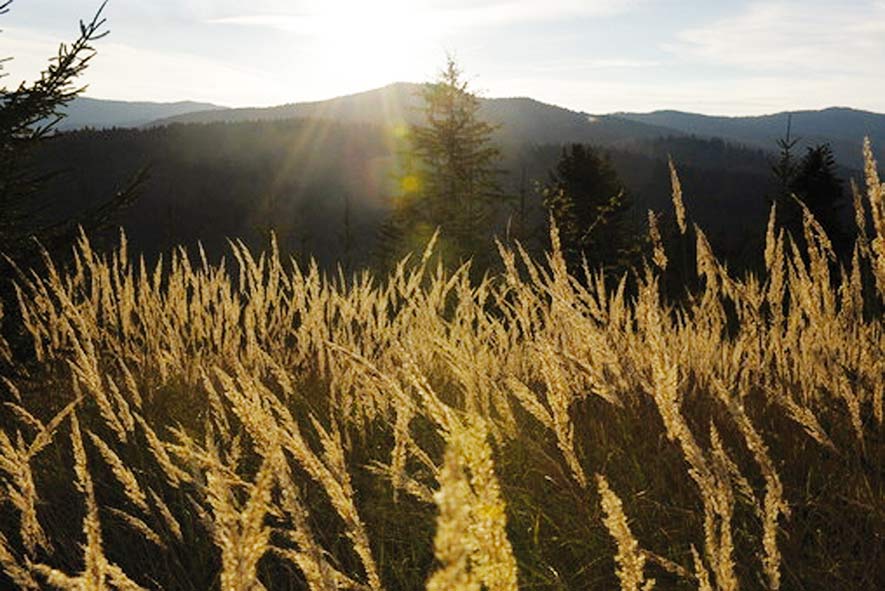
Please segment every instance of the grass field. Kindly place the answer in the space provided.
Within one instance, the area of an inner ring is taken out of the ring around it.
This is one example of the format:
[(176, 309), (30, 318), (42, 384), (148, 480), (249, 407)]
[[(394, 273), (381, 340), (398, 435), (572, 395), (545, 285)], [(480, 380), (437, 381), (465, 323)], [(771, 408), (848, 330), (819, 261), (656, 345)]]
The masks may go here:
[(542, 262), (502, 245), (503, 272), (476, 282), (466, 267), (448, 272), (434, 264), (433, 248), (386, 276), (327, 277), (280, 259), (275, 247), (257, 257), (235, 243), (225, 264), (211, 265), (180, 250), (150, 269), (125, 250), (97, 254), (83, 237), (71, 265), (18, 275), (18, 311), (6, 310), (6, 332), (23, 341), (0, 347), (5, 363), (0, 428), (0, 559), (8, 589), (387, 590), (648, 589), (882, 589), (885, 585), (885, 440), (882, 433), (885, 380), (885, 192), (868, 147), (866, 188), (855, 198), (861, 230), (850, 266), (839, 269), (821, 227), (807, 214), (802, 249), (770, 223), (763, 276), (734, 277), (717, 261), (700, 229), (690, 228), (677, 190), (673, 198), (683, 239), (695, 242), (700, 289), (675, 302), (662, 296), (668, 253), (653, 230), (654, 260), (628, 278), (570, 277), (557, 248)]

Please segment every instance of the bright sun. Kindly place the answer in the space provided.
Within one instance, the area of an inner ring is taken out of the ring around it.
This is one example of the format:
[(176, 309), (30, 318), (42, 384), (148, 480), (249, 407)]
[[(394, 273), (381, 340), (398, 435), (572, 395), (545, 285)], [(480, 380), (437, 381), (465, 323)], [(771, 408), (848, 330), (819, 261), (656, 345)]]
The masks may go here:
[(438, 34), (429, 11), (416, 1), (388, 0), (369, 2), (362, 0), (325, 0), (315, 4), (309, 25), (313, 32), (312, 48), (321, 64), (317, 64), (321, 84), (338, 86), (342, 83), (357, 88), (361, 85), (373, 85), (423, 77), (428, 70), (428, 59), (439, 61), (441, 50)]

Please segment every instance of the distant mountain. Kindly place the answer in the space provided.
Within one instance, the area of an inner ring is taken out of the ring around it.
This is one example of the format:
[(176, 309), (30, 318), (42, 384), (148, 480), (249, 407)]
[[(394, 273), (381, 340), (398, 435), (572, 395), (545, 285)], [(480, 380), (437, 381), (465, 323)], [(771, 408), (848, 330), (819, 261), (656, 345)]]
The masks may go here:
[(418, 110), (421, 104), (420, 97), (415, 94), (420, 91), (421, 85), (404, 83), (398, 83), (374, 90), (315, 102), (293, 103), (270, 107), (254, 107), (227, 109), (223, 111), (211, 110), (192, 112), (158, 119), (145, 126), (152, 127), (181, 123), (210, 123), (221, 122), (266, 121), (302, 118), (318, 118), (332, 121), (349, 122), (386, 123), (396, 124), (408, 121), (417, 121), (420, 116)]
[[(612, 148), (631, 148), (657, 138), (695, 136), (701, 138), (720, 138), (726, 141), (772, 152), (777, 150), (776, 141), (786, 133), (787, 112), (761, 116), (723, 117), (668, 110), (645, 113), (626, 112), (598, 115), (574, 111), (528, 98), (511, 98), (481, 98), (480, 115), (489, 122), (500, 125), (497, 138), (504, 143), (541, 145), (574, 142), (592, 143)], [(367, 123), (389, 127), (421, 121), (421, 84), (396, 83), (381, 88), (322, 101), (294, 103), (271, 107), (230, 109), (202, 103), (132, 103), (81, 98), (74, 101), (60, 129), (72, 129), (86, 127), (155, 127), (181, 123), (202, 123), (281, 120), (309, 118), (348, 123)], [(861, 146), (863, 136), (870, 136), (879, 155), (885, 161), (885, 115), (866, 111), (835, 107), (821, 110), (792, 112), (792, 136), (800, 139), (797, 157), (805, 147), (824, 142), (830, 142), (839, 163), (850, 169), (862, 169)]]
[[(861, 149), (863, 137), (869, 136), (880, 154), (885, 153), (885, 114), (840, 107), (834, 107), (821, 110), (792, 111), (792, 137), (800, 139), (800, 146), (808, 146), (829, 141), (839, 162), (853, 168), (861, 168)], [(673, 129), (682, 133), (702, 137), (719, 137), (724, 139), (770, 150), (776, 150), (776, 140), (785, 136), (789, 112), (784, 112), (770, 115), (733, 117), (709, 116), (677, 111), (656, 111), (649, 113), (617, 113), (618, 117), (641, 123)]]
[[(625, 145), (635, 141), (670, 135), (682, 135), (679, 131), (615, 116), (594, 116), (547, 104), (528, 98), (481, 98), (480, 116), (491, 123), (501, 125), (500, 136), (507, 141), (538, 144), (576, 142), (586, 142), (612, 146)], [(200, 123), (277, 120), (296, 118), (311, 118), (394, 126), (421, 120), (421, 84), (396, 83), (382, 88), (323, 101), (298, 103), (266, 108), (248, 108), (194, 112), (155, 121), (148, 126), (160, 126), (178, 123)]]
[(225, 108), (212, 104), (186, 101), (169, 103), (115, 101), (82, 97), (78, 97), (65, 109), (66, 117), (58, 124), (58, 129), (63, 131), (86, 128), (139, 127), (157, 119), (175, 116), (193, 112), (212, 112)]

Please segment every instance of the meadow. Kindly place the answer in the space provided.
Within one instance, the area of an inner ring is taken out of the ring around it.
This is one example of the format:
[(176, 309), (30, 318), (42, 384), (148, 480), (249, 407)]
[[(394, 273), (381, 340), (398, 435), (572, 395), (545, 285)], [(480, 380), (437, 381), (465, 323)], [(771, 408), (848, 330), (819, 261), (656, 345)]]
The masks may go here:
[(27, 589), (337, 590), (696, 589), (700, 591), (885, 588), (885, 440), (883, 434), (885, 379), (885, 191), (867, 142), (865, 189), (854, 189), (858, 236), (850, 264), (839, 265), (821, 225), (805, 210), (804, 235), (795, 240), (778, 230), (773, 208), (766, 238), (764, 273), (735, 276), (715, 256), (702, 230), (692, 225), (673, 171), (674, 211), (682, 240), (692, 240), (700, 286), (673, 300), (662, 288), (671, 257), (651, 214), (649, 238), (653, 255), (644, 267), (618, 279), (589, 270), (570, 276), (552, 231), (552, 252), (536, 261), (515, 245), (499, 245), (503, 271), (476, 279), (468, 266), (447, 270), (434, 261), (434, 242), (386, 276), (330, 274), (281, 258), (275, 244), (259, 255), (235, 241), (220, 265), (180, 248), (151, 267), (128, 252), (124, 236), (116, 252), (95, 252), (83, 235), (69, 264), (20, 271), (14, 281), (18, 310), (6, 309), (0, 423), (0, 587)]

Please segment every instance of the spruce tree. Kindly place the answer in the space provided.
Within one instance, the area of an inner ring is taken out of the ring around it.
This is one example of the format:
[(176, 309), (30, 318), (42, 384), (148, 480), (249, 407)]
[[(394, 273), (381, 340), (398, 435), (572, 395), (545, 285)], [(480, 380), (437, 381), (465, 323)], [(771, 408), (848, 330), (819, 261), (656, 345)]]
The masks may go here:
[(851, 248), (851, 238), (840, 218), (843, 210), (849, 206), (843, 179), (838, 176), (836, 168), (836, 161), (829, 144), (824, 143), (813, 147), (808, 147), (806, 153), (799, 162), (790, 189), (808, 208), (824, 229), (840, 257), (849, 257)]
[[(47, 205), (39, 203), (40, 189), (52, 175), (37, 170), (33, 162), (33, 150), (43, 141), (54, 133), (57, 125), (64, 117), (64, 108), (85, 90), (76, 83), (97, 53), (92, 44), (107, 34), (102, 16), (106, 1), (100, 7), (91, 21), (80, 23), (78, 38), (71, 44), (62, 44), (39, 78), (30, 84), (23, 82), (12, 89), (0, 84), (0, 252), (20, 260), (27, 255), (31, 238), (37, 238), (47, 247), (68, 242), (78, 225), (91, 230), (105, 226), (116, 209), (133, 199), (145, 176), (145, 170), (139, 171), (128, 186), (99, 205), (72, 218), (61, 220), (45, 220), (39, 213)], [(13, 0), (0, 1), (0, 15), (7, 14)], [(11, 57), (4, 57), (0, 62), (0, 79), (4, 76), (1, 65)]]
[(772, 173), (776, 183), (775, 194), (768, 200), (776, 206), (778, 225), (784, 228), (794, 237), (801, 237), (802, 231), (802, 214), (801, 207), (794, 198), (794, 184), (798, 171), (799, 165), (794, 155), (794, 150), (800, 139), (792, 137), (792, 115), (788, 113), (786, 132), (785, 136), (776, 141), (779, 151), (778, 159), (772, 167)]
[(829, 144), (825, 143), (806, 148), (806, 152), (798, 161), (792, 152), (800, 140), (791, 136), (791, 117), (788, 117), (786, 136), (778, 140), (779, 158), (771, 168), (777, 185), (776, 192), (771, 201), (777, 206), (777, 225), (783, 228), (804, 248), (804, 238), (802, 204), (806, 206), (825, 230), (840, 258), (850, 255), (851, 239), (841, 220), (842, 210), (849, 206), (843, 180), (838, 176), (836, 161)]
[(638, 246), (635, 230), (630, 227), (629, 213), (631, 205), (629, 195), (608, 157), (585, 145), (574, 144), (563, 149), (561, 157), (555, 168), (550, 172), (549, 180), (543, 191), (544, 203), (550, 217), (557, 225), (564, 256), (572, 271), (579, 269), (585, 257), (592, 267), (621, 268), (628, 264), (633, 252)]
[(496, 127), (479, 118), (480, 101), (469, 89), (456, 62), (449, 56), (446, 66), (435, 83), (425, 85), (422, 90), (424, 123), (410, 126), (406, 151), (401, 156), (400, 192), (395, 201), (392, 215), (383, 232), (388, 240), (398, 242), (398, 248), (387, 248), (397, 254), (421, 248), (438, 227), (441, 232), (440, 251), (446, 262), (456, 264), (472, 257), (480, 268), (486, 264), (488, 255), (492, 252), (490, 230), (496, 206), (504, 197), (497, 181), (500, 150), (491, 141)]

